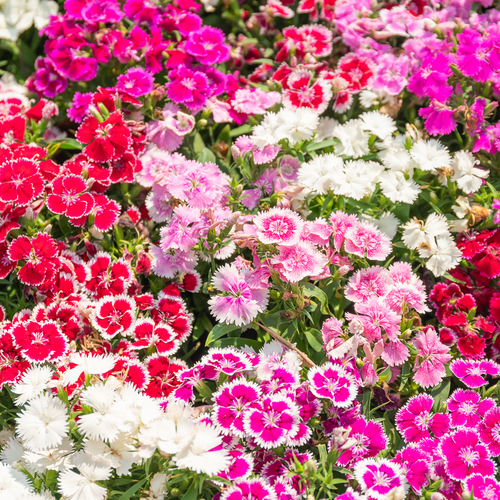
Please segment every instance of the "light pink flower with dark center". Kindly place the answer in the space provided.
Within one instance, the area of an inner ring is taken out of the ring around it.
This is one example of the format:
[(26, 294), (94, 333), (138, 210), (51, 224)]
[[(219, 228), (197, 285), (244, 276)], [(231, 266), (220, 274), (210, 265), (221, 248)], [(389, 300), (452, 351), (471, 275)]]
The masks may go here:
[(484, 476), (489, 476), (494, 474), (496, 469), (494, 463), (489, 457), (489, 453), (488, 449), (485, 445), (481, 444), (478, 432), (472, 429), (459, 429), (454, 432), (444, 437), (441, 441), (440, 446), (440, 450), (445, 462), (445, 469), (447, 474), (453, 479), (461, 482), (474, 473), (478, 473)]
[(431, 411), (434, 402), (432, 396), (425, 394), (420, 394), (410, 399), (405, 407), (401, 408), (396, 415), (395, 423), (398, 430), (403, 436), (406, 442), (411, 443), (418, 442), (426, 438), (430, 438), (430, 431), (437, 437), (441, 437), (447, 433), (450, 427), (450, 416), (438, 413), (434, 414)]
[(363, 493), (376, 500), (385, 500), (389, 492), (396, 488), (403, 488), (405, 496), (408, 488), (402, 469), (397, 465), (386, 459), (382, 459), (376, 460), (372, 458), (368, 458), (356, 464), (354, 468), (354, 475), (360, 486)]
[(500, 375), (500, 366), (496, 363), (489, 360), (479, 361), (456, 359), (450, 365), (450, 369), (454, 375), (458, 377), (465, 385), (471, 388), (477, 388), (487, 384), (487, 380), (483, 377), (487, 375), (496, 376)]
[(304, 226), (304, 222), (298, 214), (288, 209), (274, 207), (270, 210), (266, 212), (261, 212), (252, 220), (257, 228), (257, 235), (260, 241), (265, 244), (278, 244), (284, 246), (292, 246), (298, 243), (300, 238), (301, 233)]
[(308, 378), (310, 385), (311, 392), (317, 397), (331, 400), (335, 406), (342, 408), (349, 406), (353, 401), (357, 394), (357, 384), (351, 375), (347, 373), (346, 369), (342, 366), (329, 363), (311, 368), (308, 373)]
[(293, 438), (297, 433), (299, 429), (299, 410), (295, 403), (287, 397), (280, 395), (274, 395), (262, 398), (259, 408), (253, 408), (246, 412), (244, 416), (244, 429), (249, 436), (254, 438), (258, 445), (264, 448), (269, 449), (277, 447), (285, 443), (288, 437)]

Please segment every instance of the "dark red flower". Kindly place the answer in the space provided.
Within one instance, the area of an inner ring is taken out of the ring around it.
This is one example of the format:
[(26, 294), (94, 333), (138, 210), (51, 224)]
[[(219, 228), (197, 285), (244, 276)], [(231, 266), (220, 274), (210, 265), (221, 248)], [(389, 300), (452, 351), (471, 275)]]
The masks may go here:
[(5, 117), (5, 116), (0, 118), (0, 142), (10, 144), (13, 140), (20, 141), (24, 141), (25, 129), (26, 125), (26, 121), (24, 117), (16, 116)]
[(467, 335), (459, 338), (457, 343), (457, 347), (461, 354), (465, 357), (469, 359), (480, 359), (484, 357), (485, 341), (484, 339), (479, 337), (474, 333), (470, 333)]

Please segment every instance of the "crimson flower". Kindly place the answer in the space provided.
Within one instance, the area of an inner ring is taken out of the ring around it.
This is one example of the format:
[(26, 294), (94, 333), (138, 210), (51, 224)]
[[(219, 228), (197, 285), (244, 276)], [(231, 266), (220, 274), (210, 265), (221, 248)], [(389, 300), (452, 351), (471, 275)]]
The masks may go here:
[(94, 199), (92, 195), (84, 192), (87, 190), (87, 185), (83, 177), (75, 175), (58, 176), (52, 183), (52, 192), (47, 199), (47, 207), (53, 212), (57, 214), (64, 214), (71, 219), (86, 216), (91, 212), (94, 206)]

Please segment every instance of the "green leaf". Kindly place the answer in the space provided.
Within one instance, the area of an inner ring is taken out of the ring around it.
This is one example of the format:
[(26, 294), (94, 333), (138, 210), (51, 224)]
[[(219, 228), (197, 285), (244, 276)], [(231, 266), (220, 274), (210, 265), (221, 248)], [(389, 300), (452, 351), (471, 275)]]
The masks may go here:
[(336, 139), (328, 139), (317, 143), (312, 142), (314, 143), (309, 144), (306, 148), (307, 151), (314, 151), (320, 149), (322, 149), (328, 147), (333, 146), (339, 141)]
[(197, 481), (193, 481), (188, 489), (182, 498), (182, 500), (197, 500), (198, 495), (197, 490)]
[(198, 157), (198, 161), (203, 164), (210, 162), (214, 163), (216, 162), (216, 158), (213, 152), (207, 148), (205, 147), (201, 152), (199, 156)]
[(450, 274), (447, 272), (446, 271), (443, 275), (443, 277), (450, 281), (451, 281), (458, 284), (466, 284), (465, 282), (458, 279), (454, 277)]
[(129, 500), (144, 484), (148, 481), (149, 477), (146, 477), (134, 485), (129, 488), (119, 499), (120, 500)]
[(443, 382), (437, 387), (429, 392), (434, 399), (433, 410), (438, 411), (441, 407), (447, 400), (450, 394), (451, 382), (452, 381), (448, 380)]
[(55, 143), (60, 145), (60, 149), (69, 150), (81, 150), (83, 149), (83, 145), (76, 140), (72, 138), (66, 138), (60, 142), (58, 141), (52, 141)]
[(326, 315), (330, 314), (329, 313), (328, 308), (328, 298), (325, 292), (323, 292), (320, 288), (316, 286), (311, 283), (305, 283), (302, 287), (302, 291), (305, 296), (309, 297), (313, 297), (317, 298), (320, 302), (321, 308), (321, 312)]
[(259, 352), (264, 343), (256, 340), (237, 337), (228, 337), (230, 338), (221, 339), (214, 341), (212, 344), (213, 347), (229, 347), (234, 346), (232, 347), (242, 348), (246, 346), (251, 347), (255, 350)]
[(241, 327), (235, 325), (221, 324), (217, 324), (211, 331), (208, 336), (206, 342), (206, 347), (212, 343), (216, 340)]
[(309, 344), (315, 351), (320, 352), (322, 349), (322, 337), (321, 332), (316, 329), (309, 329), (311, 330), (306, 330), (305, 333), (307, 340)]
[(250, 124), (246, 124), (231, 130), (230, 135), (231, 137), (235, 137), (252, 132), (253, 128)]

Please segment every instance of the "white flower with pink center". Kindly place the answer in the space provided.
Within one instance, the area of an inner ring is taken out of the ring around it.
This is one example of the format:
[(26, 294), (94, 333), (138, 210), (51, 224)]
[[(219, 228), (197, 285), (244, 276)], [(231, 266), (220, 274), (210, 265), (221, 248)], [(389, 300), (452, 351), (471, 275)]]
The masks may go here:
[(277, 447), (285, 443), (288, 438), (293, 438), (297, 433), (299, 429), (299, 410), (297, 406), (293, 401), (286, 397), (281, 395), (274, 395), (263, 398), (259, 408), (252, 409), (245, 413), (244, 418), (244, 429), (248, 435), (254, 438), (258, 445), (264, 448), (269, 449)]
[(260, 388), (255, 382), (236, 380), (235, 381), (223, 384), (214, 395), (215, 404), (213, 408), (212, 416), (215, 423), (220, 430), (225, 434), (233, 434), (242, 437), (245, 435), (243, 420), (245, 413), (252, 409), (259, 408), (258, 402), (261, 396)]
[(343, 366), (327, 363), (321, 366), (317, 366), (309, 370), (308, 374), (308, 378), (310, 385), (311, 392), (317, 397), (331, 400), (335, 406), (342, 408), (349, 406), (355, 399), (357, 392), (357, 384), (351, 375), (347, 373), (346, 369)]
[(369, 222), (361, 222), (355, 227), (348, 228), (345, 234), (345, 250), (349, 253), (362, 257), (366, 257), (371, 260), (377, 260), (384, 261), (391, 251), (391, 243), (389, 238), (384, 234), (380, 232), (376, 226)]
[(252, 220), (257, 227), (257, 235), (260, 241), (265, 244), (278, 244), (286, 246), (295, 245), (299, 241), (302, 230), (304, 226), (304, 222), (298, 214), (289, 209), (284, 209), (275, 207), (266, 212), (261, 212)]
[(376, 460), (372, 458), (368, 458), (358, 463), (354, 468), (354, 475), (361, 487), (363, 493), (376, 500), (386, 500), (388, 494), (395, 489), (403, 489), (406, 498), (406, 493), (408, 488), (402, 468), (386, 459), (382, 459)]
[(297, 282), (307, 277), (314, 277), (320, 275), (324, 272), (325, 267), (328, 263), (327, 257), (316, 249), (313, 245), (305, 242), (300, 242), (292, 246), (279, 246), (280, 253), (270, 261), (276, 265), (279, 270), (282, 279), (289, 282)]

